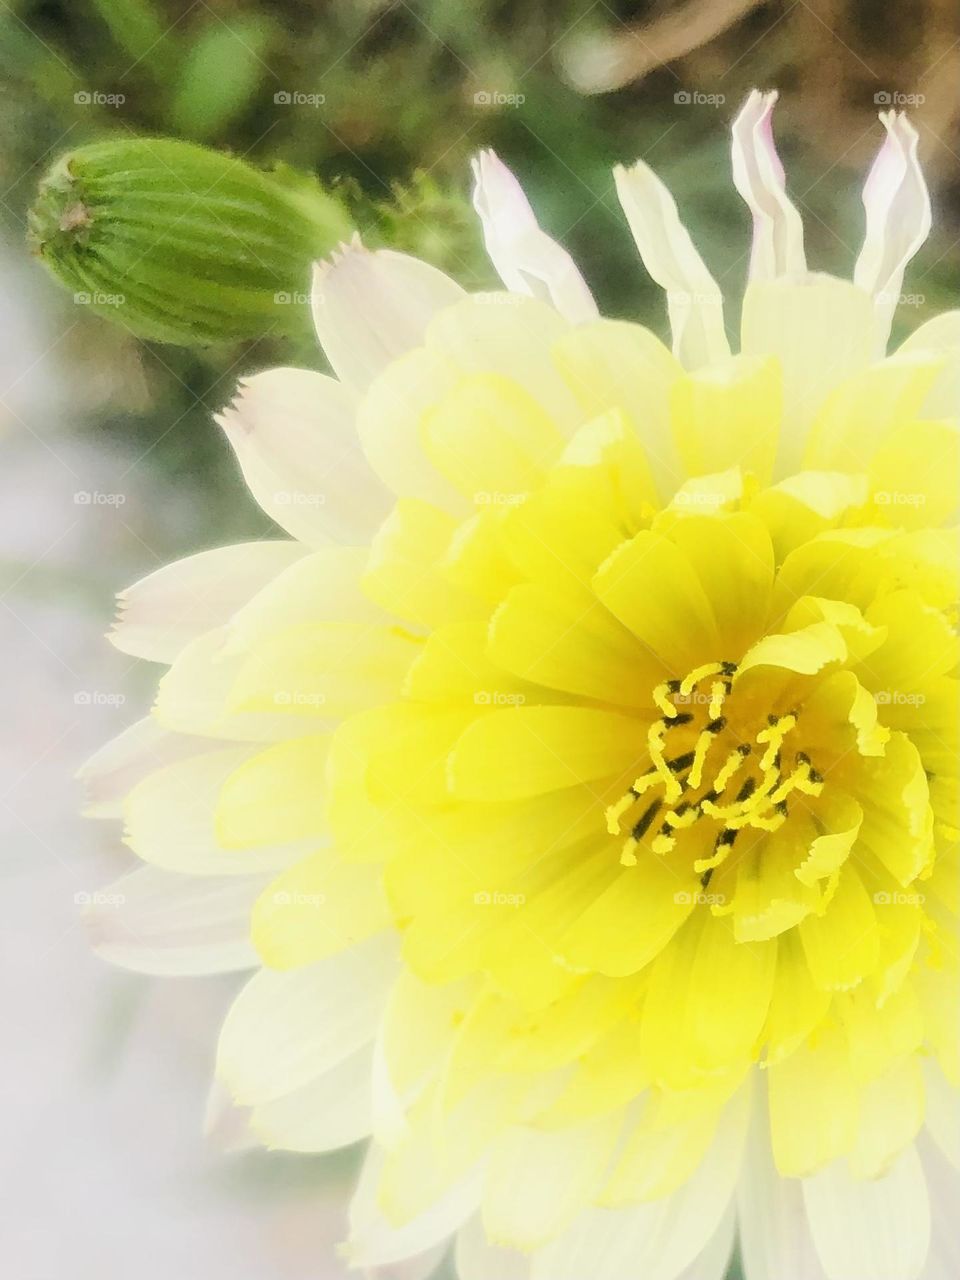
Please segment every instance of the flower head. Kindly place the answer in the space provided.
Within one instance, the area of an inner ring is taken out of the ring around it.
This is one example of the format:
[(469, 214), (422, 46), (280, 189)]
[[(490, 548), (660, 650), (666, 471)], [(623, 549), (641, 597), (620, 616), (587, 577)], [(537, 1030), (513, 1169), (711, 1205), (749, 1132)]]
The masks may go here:
[(511, 292), (470, 296), (426, 264), (353, 244), (317, 272), (313, 314), (335, 376), (279, 369), (245, 380), (222, 420), (254, 496), (294, 539), (204, 553), (153, 575), (127, 592), (114, 640), (123, 650), (170, 662), (152, 716), (87, 769), (99, 813), (121, 796), (129, 844), (147, 863), (125, 892), (135, 919), (98, 919), (102, 947), (119, 960), (166, 970), (261, 967), (234, 1003), (221, 1033), (218, 1076), (270, 1145), (316, 1151), (375, 1135), (351, 1213), (350, 1261), (368, 1268), (423, 1254), (423, 1274), (454, 1231), (463, 1280), (657, 1280), (722, 1274), (737, 1221), (747, 1280), (783, 1275), (930, 1277), (931, 1201), (950, 1185), (956, 1096), (956, 547), (946, 523), (956, 507), (958, 315), (939, 318), (880, 360), (905, 265), (928, 231), (929, 208), (910, 125), (895, 115), (866, 191), (867, 236), (854, 283), (807, 272), (799, 214), (787, 196), (769, 122), (775, 96), (752, 95), (734, 126), (734, 176), (755, 224), (739, 354), (731, 355), (717, 286), (659, 179), (643, 164), (616, 171), (617, 188), (647, 270), (666, 290), (674, 350), (637, 324), (601, 319), (573, 262), (540, 228), (515, 179), (490, 152), (476, 161), (477, 201), (492, 259)]

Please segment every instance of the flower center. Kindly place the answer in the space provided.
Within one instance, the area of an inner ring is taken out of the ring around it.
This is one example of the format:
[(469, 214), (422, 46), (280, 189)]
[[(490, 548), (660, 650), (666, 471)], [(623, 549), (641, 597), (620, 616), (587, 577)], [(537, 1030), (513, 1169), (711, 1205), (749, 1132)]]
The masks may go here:
[(682, 678), (665, 682), (653, 690), (653, 700), (663, 715), (649, 726), (647, 744), (651, 766), (606, 813), (608, 831), (613, 835), (627, 833), (620, 859), (624, 866), (636, 865), (640, 843), (654, 831), (650, 844), (653, 854), (669, 854), (677, 844), (678, 833), (705, 819), (717, 827), (711, 854), (693, 862), (705, 888), (715, 868), (724, 863), (743, 828), (772, 832), (787, 820), (792, 795), (818, 796), (825, 780), (797, 744), (799, 711), (761, 716), (758, 729), (756, 707), (738, 706), (733, 684), (738, 664), (728, 661), (701, 665)]

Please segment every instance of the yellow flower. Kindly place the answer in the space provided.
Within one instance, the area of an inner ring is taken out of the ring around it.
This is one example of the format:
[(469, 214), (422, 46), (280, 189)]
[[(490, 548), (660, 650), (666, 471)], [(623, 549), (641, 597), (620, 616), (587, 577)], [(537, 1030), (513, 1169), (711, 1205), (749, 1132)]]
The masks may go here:
[(218, 1077), (261, 1141), (316, 1152), (375, 1135), (351, 1212), (350, 1262), (378, 1268), (418, 1254), (423, 1276), (453, 1233), (462, 1280), (668, 1280), (722, 1276), (736, 1230), (748, 1280), (945, 1278), (946, 1196), (957, 1191), (956, 800), (956, 543), (960, 312), (923, 324), (893, 356), (883, 354), (905, 267), (930, 227), (913, 128), (895, 113), (864, 194), (868, 230), (852, 283), (806, 271), (800, 217), (787, 197), (769, 126), (775, 95), (752, 94), (734, 125), (734, 178), (754, 217), (754, 239), (738, 356), (729, 351), (720, 294), (660, 181), (642, 164), (616, 172), (617, 189), (647, 270), (666, 290), (674, 350), (637, 324), (602, 319), (570, 257), (541, 230), (515, 179), (491, 152), (478, 158), (476, 200), (490, 254), (510, 293), (469, 295), (425, 263), (353, 244), (315, 275), (317, 333), (337, 377), (286, 368), (247, 378), (221, 419), (254, 496), (294, 539), (207, 552), (160, 571), (127, 591), (114, 640), (122, 650), (169, 663), (152, 715), (87, 766), (94, 813), (124, 815), (127, 843), (148, 864), (123, 881), (124, 908), (94, 913), (101, 951), (155, 973), (260, 968), (232, 1005), (219, 1040)]

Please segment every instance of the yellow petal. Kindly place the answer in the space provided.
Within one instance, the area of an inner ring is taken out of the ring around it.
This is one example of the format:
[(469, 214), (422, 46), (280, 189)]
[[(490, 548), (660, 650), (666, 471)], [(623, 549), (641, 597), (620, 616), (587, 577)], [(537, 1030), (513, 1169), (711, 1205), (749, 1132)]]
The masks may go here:
[(559, 456), (563, 437), (539, 404), (517, 384), (492, 374), (477, 374), (463, 378), (425, 415), (421, 427), (422, 446), (435, 466), (461, 493), (476, 505), (512, 499), (519, 501), (541, 483), (546, 468)]
[(401, 628), (347, 623), (307, 623), (279, 632), (262, 641), (240, 666), (230, 696), (230, 706), (240, 712), (271, 712), (306, 718), (331, 718), (388, 700), (399, 693), (408, 667), (420, 649), (421, 640)]
[(664, 668), (636, 643), (636, 639), (587, 592), (549, 590), (536, 584), (523, 584), (514, 588), (494, 615), (490, 625), (489, 654), (495, 663), (525, 680), (614, 704), (652, 708), (652, 690), (663, 678)]
[(218, 799), (215, 819), (218, 838), (228, 848), (248, 848), (258, 845), (320, 837), (325, 829), (324, 803), (325, 799), (324, 774), (329, 746), (328, 736), (312, 736), (279, 743), (245, 761), (226, 778)]
[(264, 963), (272, 969), (295, 969), (329, 957), (380, 932), (389, 925), (389, 915), (380, 882), (379, 869), (374, 866), (337, 860), (329, 851), (324, 851), (292, 866), (268, 886), (254, 905), (251, 921), (251, 938)]
[(473, 723), (458, 740), (449, 760), (448, 777), (451, 794), (461, 799), (492, 800), (518, 799), (561, 788), (571, 787), (626, 770), (639, 762), (645, 748), (642, 722), (612, 712), (574, 707), (519, 707), (494, 711)]
[(774, 464), (782, 414), (782, 379), (778, 363), (770, 358), (740, 356), (686, 375), (677, 381), (672, 388), (671, 421), (684, 469), (691, 475), (720, 472), (736, 464), (765, 483), (769, 480)]
[(879, 957), (879, 935), (875, 908), (855, 868), (848, 862), (842, 871), (837, 889), (823, 916), (809, 916), (800, 923), (799, 930), (808, 964), (815, 983), (826, 990), (845, 990), (853, 987), (875, 970)]
[(601, 567), (594, 578), (594, 589), (601, 602), (648, 648), (674, 670), (684, 671), (707, 659), (716, 660), (718, 640), (716, 625), (708, 598), (687, 555), (667, 537), (651, 531), (641, 531), (612, 554)]

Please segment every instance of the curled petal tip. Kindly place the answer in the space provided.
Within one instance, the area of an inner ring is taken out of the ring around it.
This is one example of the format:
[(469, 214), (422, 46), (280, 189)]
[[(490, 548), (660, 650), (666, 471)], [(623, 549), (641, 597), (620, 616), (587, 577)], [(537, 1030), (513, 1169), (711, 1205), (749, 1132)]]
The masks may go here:
[(802, 222), (798, 211), (786, 194), (784, 170), (777, 151), (773, 133), (772, 116), (779, 95), (775, 90), (764, 92), (753, 90), (732, 125), (732, 161), (735, 186), (752, 213), (753, 239), (750, 270), (751, 280), (800, 275), (806, 271)]
[(502, 281), (510, 291), (548, 299), (557, 310), (573, 323), (588, 321), (597, 317), (597, 308), (589, 289), (569, 254), (541, 228), (519, 181), (507, 165), (490, 149), (484, 149), (471, 161), (474, 178), (473, 204), (481, 220), (487, 252)]
[(866, 216), (866, 228), (863, 246), (855, 267), (854, 282), (874, 297), (878, 324), (878, 345), (885, 346), (902, 286), (905, 269), (927, 238), (932, 222), (930, 197), (918, 156), (919, 134), (905, 114), (892, 109), (878, 114), (886, 135), (878, 151), (864, 186), (862, 198)]

